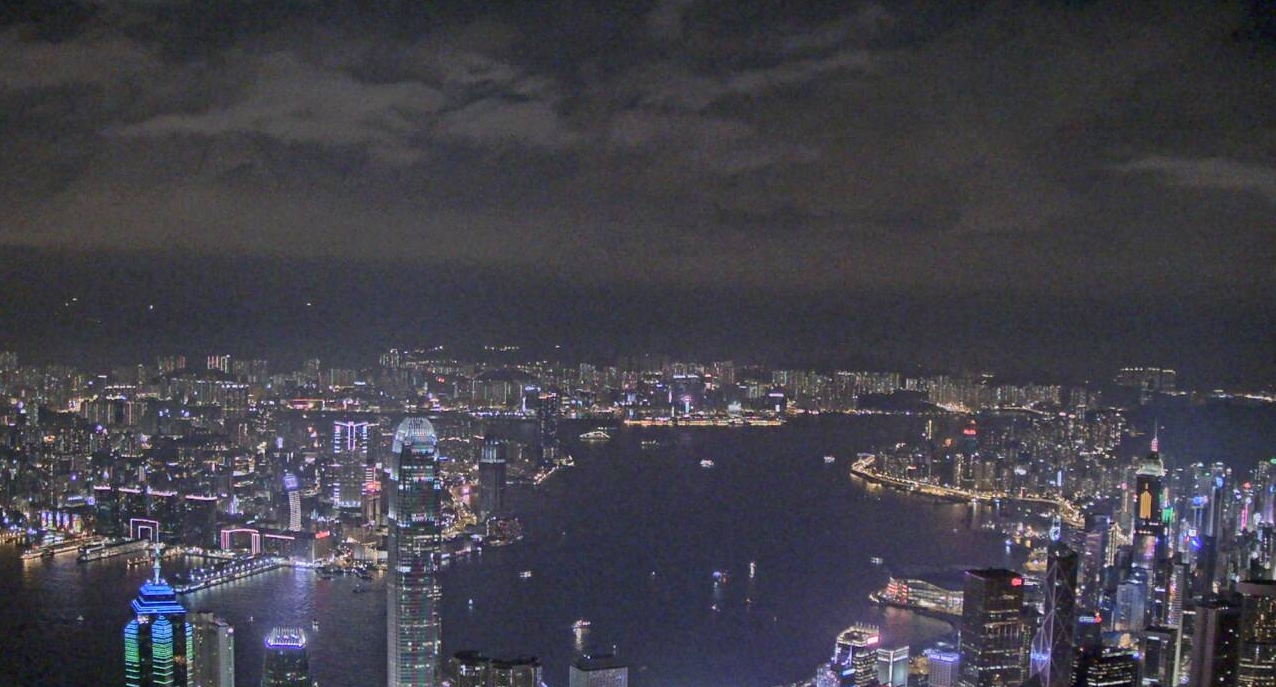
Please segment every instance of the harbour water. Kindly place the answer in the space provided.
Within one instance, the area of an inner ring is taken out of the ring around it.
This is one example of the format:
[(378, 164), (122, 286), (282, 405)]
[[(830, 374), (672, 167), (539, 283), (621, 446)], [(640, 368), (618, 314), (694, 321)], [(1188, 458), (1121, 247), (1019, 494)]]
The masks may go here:
[[(645, 687), (769, 686), (805, 678), (831, 653), (836, 633), (854, 621), (882, 625), (884, 642), (922, 646), (951, 632), (945, 622), (873, 605), (866, 599), (892, 569), (1009, 565), (1018, 561), (997, 535), (971, 526), (970, 507), (897, 494), (852, 479), (846, 471), (855, 452), (920, 434), (924, 420), (913, 416), (835, 417), (776, 428), (622, 428), (609, 443), (570, 444), (577, 467), (560, 471), (539, 487), (512, 488), (509, 501), (526, 524), (526, 540), (449, 564), (442, 577), (444, 655), (469, 647), (493, 655), (535, 654), (543, 660), (548, 685), (566, 685), (568, 663), (577, 651), (617, 650), (631, 665), (631, 683)], [(149, 571), (115, 559), (77, 565), (73, 555), (25, 562), (8, 546), (0, 548), (0, 621), (7, 660), (0, 662), (0, 685), (114, 685), (122, 671), (121, 629), (128, 618), (128, 603)], [(382, 576), (368, 582), (349, 576), (325, 580), (306, 570), (282, 569), (182, 597), (188, 608), (213, 610), (236, 626), (237, 685), (254, 685), (260, 680), (262, 638), (272, 625), (301, 625), (311, 632), (311, 672), (323, 687), (374, 687), (385, 682), (385, 596)], [(590, 621), (584, 630), (572, 630), (578, 618)]]

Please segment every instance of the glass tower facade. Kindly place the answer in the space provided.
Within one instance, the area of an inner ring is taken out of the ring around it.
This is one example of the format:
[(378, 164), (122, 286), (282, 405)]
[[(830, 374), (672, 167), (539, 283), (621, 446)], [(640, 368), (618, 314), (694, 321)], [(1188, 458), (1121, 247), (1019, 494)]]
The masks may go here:
[(267, 635), (264, 641), (265, 647), (261, 687), (312, 687), (313, 683), (310, 676), (307, 649), (307, 637), (301, 628), (275, 627)]
[(437, 436), (431, 423), (423, 418), (407, 418), (399, 425), (394, 438), (388, 477), (388, 557), (389, 575), (387, 587), (387, 683), (389, 687), (431, 687), (438, 682), (441, 627), (439, 613), (441, 590), (437, 577), (441, 536), (440, 509), (442, 488), (438, 470)]
[(494, 436), (488, 435), (483, 442), (479, 465), (479, 516), (484, 519), (500, 515), (504, 510), (504, 502), (506, 483), (506, 465), (504, 445)]
[(963, 613), (960, 631), (960, 663), (958, 681), (958, 687), (990, 687), (1021, 684), (1024, 679), (1021, 614), (1023, 605), (1023, 577), (1011, 571), (1000, 569), (966, 571), (963, 595)]
[(370, 443), (369, 439), (371, 423), (367, 422), (345, 421), (335, 421), (333, 427), (332, 450), (336, 464), (336, 478), (333, 483), (333, 500), (339, 508), (359, 508), (362, 503), (362, 491), (367, 480), (366, 467), (368, 463)]
[(1030, 671), (1046, 687), (1068, 687), (1072, 682), (1073, 654), (1075, 643), (1076, 609), (1076, 593), (1078, 566), (1078, 554), (1057, 539), (1050, 544), (1048, 551), (1048, 564), (1044, 587), (1045, 599), (1045, 615), (1040, 629), (1032, 640), (1030, 656)]

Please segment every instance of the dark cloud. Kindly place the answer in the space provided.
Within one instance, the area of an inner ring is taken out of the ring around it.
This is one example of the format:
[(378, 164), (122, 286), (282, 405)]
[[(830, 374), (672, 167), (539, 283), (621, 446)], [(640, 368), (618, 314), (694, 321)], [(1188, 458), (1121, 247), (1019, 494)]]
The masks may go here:
[(1258, 294), (1273, 287), (1271, 203), (1276, 202), (1276, 84), (1270, 73), (1276, 54), (1259, 3), (881, 2), (780, 4), (760, 0), (466, 4), (324, 0), (277, 2), (136, 0), (110, 3), (19, 2), (0, 14), (0, 196), (10, 210), (0, 230), (2, 244), (55, 249), (180, 249), (220, 255), (336, 257), (546, 270), (567, 279), (756, 288), (998, 290), (1050, 294), (1085, 292), (1112, 299), (1190, 285)]

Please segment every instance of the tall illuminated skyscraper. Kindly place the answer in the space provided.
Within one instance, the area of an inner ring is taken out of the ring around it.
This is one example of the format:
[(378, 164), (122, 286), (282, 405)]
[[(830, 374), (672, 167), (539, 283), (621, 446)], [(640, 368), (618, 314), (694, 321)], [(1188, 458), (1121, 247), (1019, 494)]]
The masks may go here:
[(282, 517), (280, 519), (288, 531), (302, 531), (302, 519), (300, 481), (294, 473), (286, 472), (282, 479), (282, 501), (280, 510)]
[(186, 610), (177, 600), (175, 591), (160, 577), (160, 557), (158, 547), (155, 553), (152, 578), (140, 587), (138, 597), (130, 604), (135, 617), (124, 626), (125, 687), (188, 687), (188, 649), (192, 643), (192, 628), (186, 621)]
[(1081, 568), (1079, 579), (1080, 592), (1078, 601), (1081, 608), (1089, 612), (1098, 609), (1102, 588), (1103, 569), (1110, 564), (1112, 518), (1110, 514), (1092, 512), (1085, 515)]
[(1018, 685), (1023, 682), (1021, 611), (1023, 606), (1023, 578), (1015, 572), (1002, 569), (967, 570), (963, 592), (963, 611), (959, 640), (960, 662), (958, 680), (958, 687), (988, 687)]
[(1135, 507), (1134, 531), (1135, 535), (1135, 555), (1134, 564), (1149, 570), (1154, 570), (1158, 561), (1165, 556), (1165, 529), (1162, 519), (1162, 499), (1164, 487), (1165, 470), (1157, 448), (1157, 438), (1152, 439), (1152, 450), (1146, 457), (1136, 472)]
[(337, 474), (334, 483), (333, 501), (340, 508), (355, 509), (362, 505), (362, 491), (367, 480), (366, 469), (369, 458), (371, 423), (364, 421), (335, 421), (333, 426), (332, 451), (335, 461)]
[(1048, 561), (1044, 587), (1045, 601), (1045, 616), (1040, 629), (1032, 639), (1030, 657), (1030, 675), (1038, 676), (1042, 687), (1068, 687), (1071, 683), (1075, 641), (1076, 609), (1076, 593), (1078, 566), (1078, 554), (1062, 542), (1060, 536), (1061, 525), (1057, 516), (1051, 531), (1052, 542), (1048, 548)]
[(561, 448), (558, 437), (558, 424), (561, 414), (559, 395), (552, 391), (546, 391), (539, 396), (537, 411), (540, 432), (539, 450), (541, 455), (540, 459), (542, 466), (549, 466), (555, 464), (560, 457)]
[(261, 687), (312, 687), (313, 683), (310, 676), (307, 651), (307, 639), (303, 629), (292, 627), (274, 627), (267, 635), (264, 641), (265, 649), (263, 664)]
[(479, 464), (479, 517), (486, 518), (497, 516), (504, 510), (504, 498), (506, 483), (506, 464), (504, 444), (494, 436), (488, 435), (483, 440)]
[(435, 431), (428, 419), (406, 418), (395, 431), (388, 476), (388, 505), (387, 664), (388, 687), (433, 687), (438, 681), (441, 632), (439, 610), (441, 590), (437, 577), (438, 554), (441, 544), (439, 458)]

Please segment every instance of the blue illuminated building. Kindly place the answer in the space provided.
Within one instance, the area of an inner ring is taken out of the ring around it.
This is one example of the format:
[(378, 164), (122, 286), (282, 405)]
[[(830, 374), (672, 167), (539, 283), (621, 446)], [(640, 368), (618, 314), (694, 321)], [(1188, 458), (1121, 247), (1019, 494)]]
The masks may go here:
[(276, 627), (269, 632), (264, 641), (265, 649), (261, 687), (311, 687), (313, 683), (310, 676), (307, 651), (307, 639), (303, 629), (288, 627)]
[(187, 687), (188, 648), (192, 645), (192, 626), (186, 622), (186, 609), (178, 602), (174, 589), (161, 578), (159, 552), (157, 547), (153, 567), (153, 577), (140, 587), (139, 596), (130, 604), (135, 617), (124, 626), (125, 687)]
[(439, 610), (441, 589), (437, 576), (441, 543), (441, 483), (438, 470), (437, 436), (431, 423), (423, 418), (406, 418), (395, 432), (388, 478), (388, 518), (387, 681), (388, 687), (432, 687), (438, 683), (441, 633)]

